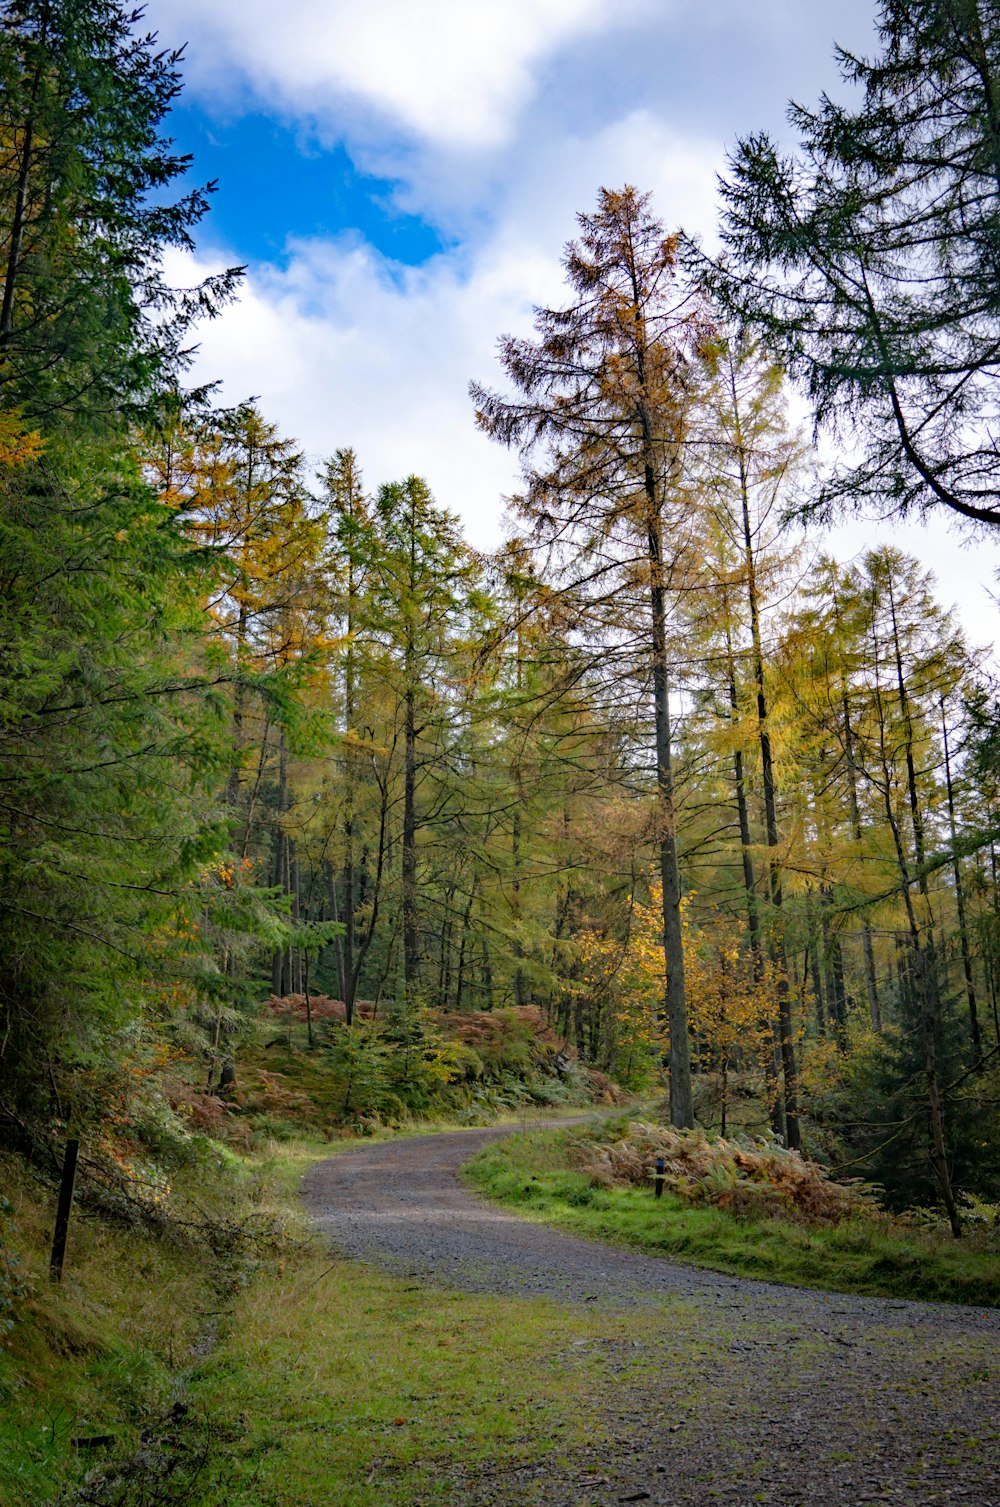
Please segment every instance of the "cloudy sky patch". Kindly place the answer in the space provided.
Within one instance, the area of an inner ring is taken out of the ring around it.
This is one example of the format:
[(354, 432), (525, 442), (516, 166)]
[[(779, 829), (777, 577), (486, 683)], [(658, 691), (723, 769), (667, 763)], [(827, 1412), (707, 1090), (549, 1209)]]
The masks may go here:
[[(174, 270), (186, 282), (201, 268), (239, 261), (249, 268), (241, 300), (203, 332), (197, 376), (220, 379), (226, 401), (257, 395), (263, 409), (317, 461), (345, 443), (357, 448), (371, 485), (414, 471), (426, 476), (440, 502), (460, 513), (474, 542), (487, 547), (501, 537), (501, 495), (517, 488), (515, 461), (476, 433), (467, 394), (468, 380), (500, 381), (494, 350), (501, 332), (529, 333), (532, 305), (563, 302), (560, 256), (579, 212), (592, 210), (600, 185), (650, 190), (661, 218), (713, 242), (717, 176), (738, 136), (764, 128), (787, 139), (786, 102), (841, 91), (832, 40), (862, 52), (872, 45), (872, 0), (555, 0), (289, 0), (277, 8), (267, 0), (155, 0), (147, 16), (169, 45), (187, 41), (185, 94), (170, 123), (179, 146), (194, 153), (198, 178), (218, 178), (219, 190), (194, 259), (177, 259)], [(983, 591), (997, 564), (992, 546), (968, 553), (943, 525), (927, 534), (915, 526), (893, 537), (938, 569), (945, 595), (959, 597), (977, 638), (992, 633), (995, 610)], [(886, 536), (887, 531), (854, 524), (837, 535), (842, 554)]]

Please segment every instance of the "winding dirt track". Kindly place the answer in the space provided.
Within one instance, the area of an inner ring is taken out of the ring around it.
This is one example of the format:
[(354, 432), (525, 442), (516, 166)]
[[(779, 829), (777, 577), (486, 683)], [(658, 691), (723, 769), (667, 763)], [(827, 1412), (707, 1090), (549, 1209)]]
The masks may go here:
[(539, 1458), (525, 1466), (455, 1472), (455, 1503), (496, 1507), (567, 1507), (641, 1500), (671, 1506), (859, 1507), (869, 1503), (958, 1503), (1000, 1507), (1000, 1312), (834, 1295), (731, 1278), (561, 1234), (476, 1199), (459, 1181), (458, 1170), (480, 1147), (503, 1132), (488, 1129), (426, 1136), (358, 1149), (316, 1166), (304, 1180), (304, 1198), (314, 1223), (343, 1254), (428, 1282), (466, 1290), (647, 1310), (636, 1340), (608, 1339), (600, 1443), (567, 1459), (550, 1442), (540, 1441)]

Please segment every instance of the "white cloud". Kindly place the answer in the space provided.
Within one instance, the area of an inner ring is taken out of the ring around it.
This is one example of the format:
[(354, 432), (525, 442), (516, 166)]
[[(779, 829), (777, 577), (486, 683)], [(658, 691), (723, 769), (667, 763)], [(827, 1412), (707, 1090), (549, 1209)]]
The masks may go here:
[[(370, 486), (415, 472), (426, 476), (439, 502), (461, 513), (471, 538), (484, 546), (495, 542), (499, 532), (499, 495), (513, 484), (513, 470), (506, 456), (475, 431), (466, 388), (471, 374), (490, 365), (491, 331), (526, 323), (525, 280), (531, 278), (531, 265), (522, 255), (488, 254), (469, 275), (445, 256), (419, 270), (391, 268), (363, 244), (309, 243), (295, 247), (287, 268), (263, 267), (252, 272), (239, 303), (203, 329), (197, 375), (222, 378), (224, 399), (233, 402), (254, 393), (266, 416), (300, 441), (315, 463), (341, 445), (356, 448)], [(207, 269), (180, 258), (170, 270), (181, 281)]]
[(915, 518), (906, 521), (880, 522), (854, 517), (839, 523), (818, 542), (826, 552), (846, 561), (879, 546), (892, 546), (916, 557), (934, 577), (938, 602), (958, 616), (971, 646), (988, 648), (998, 642), (997, 578), (1000, 571), (1000, 542), (993, 539), (989, 531), (972, 535), (959, 520), (937, 508), (922, 522)]
[[(593, 209), (598, 188), (632, 182), (654, 193), (654, 208), (669, 228), (678, 224), (711, 237), (722, 145), (678, 133), (647, 112), (638, 111), (589, 136), (560, 134), (539, 141), (508, 179), (493, 190), (490, 225), (478, 237), (415, 268), (391, 264), (356, 236), (291, 244), (283, 264), (253, 266), (240, 300), (202, 330), (197, 375), (200, 380), (222, 379), (225, 402), (258, 394), (264, 414), (301, 443), (315, 463), (343, 444), (356, 448), (370, 487), (416, 472), (426, 477), (439, 503), (460, 514), (471, 542), (489, 548), (501, 537), (502, 496), (517, 489), (517, 459), (476, 432), (467, 389), (470, 378), (502, 387), (495, 346), (500, 333), (530, 334), (532, 305), (561, 303), (566, 296), (560, 262), (563, 245), (576, 231), (575, 213)], [(944, 601), (957, 601), (971, 638), (978, 643), (995, 638), (996, 609), (984, 590), (1000, 564), (996, 549), (983, 545), (968, 553), (940, 519), (925, 529), (915, 523), (884, 528), (857, 522), (816, 543), (845, 557), (885, 536), (935, 569)], [(193, 281), (200, 266), (177, 256), (169, 269), (179, 283)]]
[[(476, 244), (442, 253), (416, 269), (388, 263), (357, 237), (292, 244), (285, 264), (252, 267), (239, 302), (201, 330), (198, 379), (221, 378), (226, 402), (258, 394), (264, 414), (298, 439), (316, 460), (342, 445), (354, 445), (372, 485), (416, 472), (426, 477), (439, 503), (459, 513), (473, 542), (489, 546), (500, 537), (501, 496), (517, 488), (517, 461), (475, 430), (467, 389), (470, 379), (502, 386), (495, 345), (502, 332), (530, 333), (533, 305), (562, 303), (566, 296), (560, 260), (564, 243), (576, 232), (575, 212), (594, 208), (598, 187), (631, 181), (655, 189), (654, 206), (668, 225), (706, 223), (712, 205), (716, 152), (712, 146), (676, 136), (642, 112), (590, 138), (563, 138), (539, 147), (523, 177), (508, 186), (493, 229)], [(194, 281), (199, 267), (178, 256), (169, 269), (178, 282)]]
[(195, 89), (231, 89), (234, 72), (260, 98), (298, 115), (339, 119), (352, 101), (437, 144), (459, 149), (497, 146), (509, 137), (518, 112), (535, 90), (537, 66), (567, 42), (628, 21), (658, 0), (364, 0), (285, 0), (277, 16), (271, 0), (215, 0), (208, 8), (199, 0), (160, 0), (155, 20), (170, 41), (189, 34), (197, 40), (189, 55), (187, 74)]

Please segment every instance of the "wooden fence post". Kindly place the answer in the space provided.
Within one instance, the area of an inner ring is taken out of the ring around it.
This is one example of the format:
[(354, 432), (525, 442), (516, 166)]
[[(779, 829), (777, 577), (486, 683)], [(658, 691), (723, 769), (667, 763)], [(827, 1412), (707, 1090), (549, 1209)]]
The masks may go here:
[(74, 1190), (79, 1148), (79, 1141), (71, 1138), (66, 1144), (57, 1209), (50, 1265), (50, 1278), (57, 1282), (61, 1280)]

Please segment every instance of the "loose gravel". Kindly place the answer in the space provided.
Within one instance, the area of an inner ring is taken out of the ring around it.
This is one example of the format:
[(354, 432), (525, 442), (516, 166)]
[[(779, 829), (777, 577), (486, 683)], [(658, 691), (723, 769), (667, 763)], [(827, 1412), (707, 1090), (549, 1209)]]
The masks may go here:
[(639, 1311), (638, 1338), (597, 1340), (587, 1354), (562, 1342), (555, 1319), (552, 1352), (567, 1369), (599, 1356), (607, 1382), (597, 1405), (593, 1445), (567, 1455), (554, 1440), (539, 1439), (536, 1455), (523, 1466), (452, 1468), (453, 1501), (466, 1507), (604, 1507), (620, 1502), (647, 1502), (665, 1507), (752, 1507), (857, 1507), (870, 1503), (960, 1503), (1000, 1507), (1000, 1314), (995, 1310), (837, 1295), (728, 1277), (557, 1232), (481, 1201), (460, 1182), (458, 1169), (501, 1130), (450, 1132), (364, 1147), (318, 1165), (304, 1179), (304, 1200), (314, 1223), (345, 1256), (375, 1263), (412, 1279), (465, 1290)]

